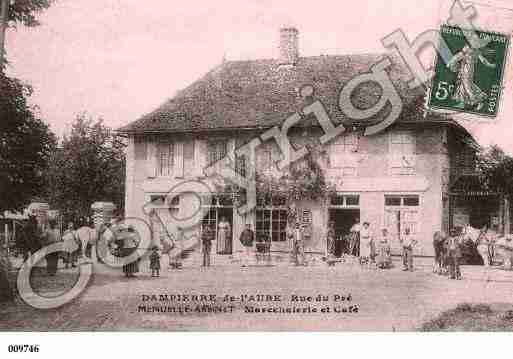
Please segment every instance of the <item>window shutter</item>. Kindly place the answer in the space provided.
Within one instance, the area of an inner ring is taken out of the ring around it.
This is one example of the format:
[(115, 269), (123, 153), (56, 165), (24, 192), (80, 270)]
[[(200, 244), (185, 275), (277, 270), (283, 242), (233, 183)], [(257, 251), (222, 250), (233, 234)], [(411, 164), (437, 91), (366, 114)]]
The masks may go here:
[(184, 176), (189, 177), (195, 175), (194, 171), (195, 169), (195, 146), (196, 148), (195, 140), (189, 140), (185, 142), (184, 141), (183, 156)]
[(175, 177), (182, 178), (184, 174), (184, 162), (183, 151), (184, 145), (183, 141), (178, 141), (174, 143), (175, 156), (174, 167)]
[(154, 139), (149, 139), (147, 145), (146, 167), (147, 177), (150, 178), (155, 178), (157, 174), (157, 145)]
[(194, 166), (196, 175), (201, 177), (205, 176), (203, 171), (206, 166), (207, 160), (206, 162), (207, 150), (207, 144), (205, 140), (195, 139), (194, 154), (195, 164)]

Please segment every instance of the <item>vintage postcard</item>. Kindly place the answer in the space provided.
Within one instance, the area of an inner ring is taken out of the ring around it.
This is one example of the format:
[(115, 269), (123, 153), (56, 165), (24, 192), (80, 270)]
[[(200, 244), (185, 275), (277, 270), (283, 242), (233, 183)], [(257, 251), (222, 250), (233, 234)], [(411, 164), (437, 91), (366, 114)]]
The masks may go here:
[[(513, 150), (513, 71), (511, 52), (513, 5), (498, 1), (353, 1), (317, 4), (289, 1), (187, 2), (179, 5), (162, 0), (144, 3), (127, 0), (1, 0), (0, 149), (0, 332), (183, 331), (334, 331), (338, 332), (513, 331)], [(39, 351), (38, 343), (9, 342), (0, 352), (13, 355)], [(494, 117), (494, 122), (473, 121), (476, 116)]]

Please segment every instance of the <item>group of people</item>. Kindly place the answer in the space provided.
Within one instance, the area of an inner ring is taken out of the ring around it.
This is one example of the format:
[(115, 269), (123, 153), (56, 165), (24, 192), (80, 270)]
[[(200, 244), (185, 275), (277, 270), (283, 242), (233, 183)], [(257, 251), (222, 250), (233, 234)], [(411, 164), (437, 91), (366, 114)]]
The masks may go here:
[[(460, 229), (452, 228), (449, 232), (449, 236), (440, 231), (435, 232), (433, 238), (433, 244), (435, 255), (435, 263), (433, 271), (440, 275), (447, 275), (451, 279), (462, 279), (460, 265), (463, 255), (463, 248), (465, 244), (465, 234)], [(480, 248), (485, 253), (479, 253), (482, 257), (485, 266), (491, 265), (494, 257), (495, 244), (497, 233), (494, 229), (489, 229), (488, 226), (483, 226), (480, 230), (473, 244), (479, 252)]]
[[(327, 234), (327, 257), (340, 257), (342, 254), (359, 258), (360, 264), (370, 267), (375, 266), (381, 269), (385, 269), (390, 268), (392, 264), (391, 255), (391, 246), (393, 239), (390, 235), (387, 228), (382, 228), (380, 235), (376, 236), (372, 233), (369, 222), (363, 222), (361, 225), (358, 218), (351, 228), (349, 234), (345, 236), (336, 236), (334, 220), (329, 222)], [(403, 271), (413, 271), (413, 250), (417, 241), (407, 226), (399, 236), (398, 240), (402, 250)]]
[[(211, 259), (212, 243), (216, 238), (216, 234), (214, 226), (211, 224), (205, 224), (202, 229), (201, 237), (202, 253), (202, 267), (209, 267), (211, 264)], [(246, 224), (244, 229), (241, 233), (239, 239), (244, 249), (241, 264), (244, 267), (248, 266), (253, 255), (253, 246), (255, 242), (255, 233), (250, 224)], [(218, 241), (218, 248), (227, 248), (226, 244), (219, 245), (219, 240), (224, 241), (228, 241), (227, 237), (229, 228), (229, 222), (228, 225), (221, 225), (217, 235)], [(231, 243), (230, 245), (230, 254), (231, 252)]]
[(65, 265), (65, 268), (76, 267), (78, 260), (91, 251), (92, 228), (88, 226), (84, 220), (80, 221), (79, 228), (75, 230), (74, 225), (71, 221), (65, 231), (61, 233), (58, 223), (55, 219), (51, 219), (39, 224), (35, 216), (30, 215), (27, 222), (17, 234), (17, 245), (22, 249), (24, 262), (32, 255), (42, 248), (58, 243), (63, 242), (62, 251), (53, 251), (45, 256), (47, 274), (53, 276), (57, 273), (59, 260), (62, 259)]

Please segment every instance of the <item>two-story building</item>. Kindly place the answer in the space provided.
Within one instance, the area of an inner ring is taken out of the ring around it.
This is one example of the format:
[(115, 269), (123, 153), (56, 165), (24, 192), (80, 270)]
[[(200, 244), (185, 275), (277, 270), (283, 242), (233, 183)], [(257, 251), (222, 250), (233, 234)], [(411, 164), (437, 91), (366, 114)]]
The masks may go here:
[[(178, 217), (189, 210), (194, 196), (183, 195), (168, 202), (166, 195), (177, 183), (195, 179), (207, 181), (204, 168), (228, 155), (233, 157), (236, 149), (277, 125), (315, 100), (321, 100), (330, 118), (337, 123), (344, 123), (347, 130), (325, 145), (325, 156), (319, 161), (327, 179), (336, 190), (326, 201), (299, 200), (295, 204), (304, 220), (310, 223), (312, 231), (306, 247), (308, 251), (324, 253), (326, 245), (325, 233), (329, 219), (334, 221), (338, 234), (347, 233), (356, 219), (369, 222), (377, 235), (384, 226), (395, 236), (409, 227), (419, 240), (417, 255), (432, 255), (432, 236), (435, 231), (446, 230), (465, 212), (473, 222), (486, 223), (498, 207), (495, 202), (486, 213), (475, 214), (471, 219), (473, 204), (464, 198), (465, 193), (455, 193), (450, 187), (464, 181), (461, 175), (472, 175), (475, 143), (467, 131), (450, 118), (425, 112), (423, 108), (423, 91), (408, 89), (406, 82), (410, 75), (405, 65), (395, 61), (387, 70), (404, 103), (402, 113), (393, 125), (374, 135), (364, 136), (363, 131), (367, 125), (381, 121), (387, 114), (387, 108), (366, 122), (350, 121), (339, 108), (338, 97), (342, 87), (353, 77), (369, 71), (371, 66), (381, 59), (382, 55), (353, 55), (300, 57), (298, 46), (298, 30), (284, 27), (280, 32), (280, 58), (249, 61), (225, 61), (152, 112), (120, 129), (120, 133), (128, 137), (126, 184), (126, 215), (151, 219), (145, 208), (149, 203), (166, 218), (171, 213)], [(259, 198), (255, 209), (243, 216), (235, 209), (233, 193), (218, 190), (207, 207), (202, 223), (210, 223), (217, 227), (223, 216), (231, 225), (233, 236), (233, 252), (241, 248), (238, 237), (246, 223), (251, 223), (258, 234), (266, 233), (271, 238), (273, 250), (288, 250), (285, 232), (288, 202), (283, 197)], [(262, 140), (255, 155), (238, 161), (238, 170), (245, 173), (245, 166), (255, 166), (257, 172), (280, 176), (275, 163), (284, 158), (275, 139)], [(303, 141), (320, 137), (322, 132), (317, 121), (306, 118), (287, 132), (294, 148), (301, 148)], [(352, 101), (360, 108), (370, 108), (380, 99), (381, 89), (373, 82), (356, 88)], [(306, 94), (300, 90), (307, 84), (314, 92)], [(153, 228), (157, 236), (160, 230), (158, 223)], [(461, 159), (470, 158), (470, 162)]]

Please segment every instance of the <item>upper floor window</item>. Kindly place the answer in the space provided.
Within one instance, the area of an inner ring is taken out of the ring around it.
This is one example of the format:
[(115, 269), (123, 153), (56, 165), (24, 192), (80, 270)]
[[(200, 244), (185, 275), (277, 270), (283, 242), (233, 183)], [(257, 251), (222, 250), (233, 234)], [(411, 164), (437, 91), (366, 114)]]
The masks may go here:
[(357, 172), (357, 160), (356, 153), (358, 149), (358, 136), (354, 133), (348, 133), (350, 134), (341, 135), (334, 139), (334, 140), (330, 146), (330, 155), (329, 160), (330, 168), (335, 169), (340, 169), (342, 176), (356, 176)]
[(398, 132), (392, 132), (390, 136), (390, 171), (392, 175), (407, 175), (415, 173), (416, 151), (416, 145), (414, 132), (408, 131), (400, 131)]
[(211, 140), (213, 141), (208, 141), (207, 147), (208, 153), (208, 165), (211, 165), (223, 159), (227, 154), (227, 141), (225, 140)]
[(239, 175), (243, 177), (246, 177), (246, 156), (242, 155), (238, 156), (236, 154), (235, 159), (235, 172)]
[(257, 148), (256, 159), (257, 165), (257, 169), (261, 172), (267, 172), (273, 169), (275, 165), (273, 159), (273, 146), (268, 143), (264, 143)]
[(173, 171), (174, 161), (174, 147), (172, 142), (166, 141), (162, 141), (157, 144), (157, 176), (171, 176)]

